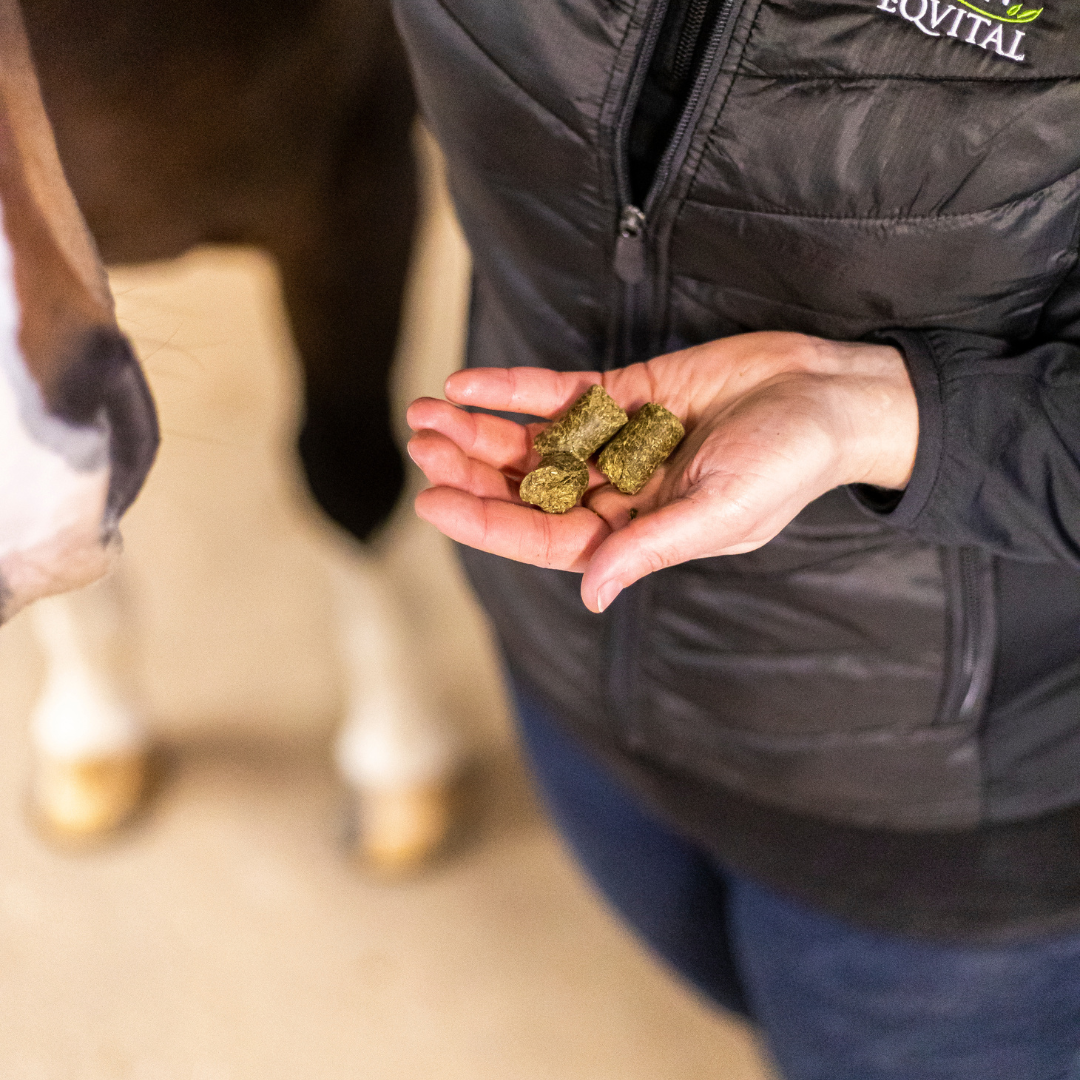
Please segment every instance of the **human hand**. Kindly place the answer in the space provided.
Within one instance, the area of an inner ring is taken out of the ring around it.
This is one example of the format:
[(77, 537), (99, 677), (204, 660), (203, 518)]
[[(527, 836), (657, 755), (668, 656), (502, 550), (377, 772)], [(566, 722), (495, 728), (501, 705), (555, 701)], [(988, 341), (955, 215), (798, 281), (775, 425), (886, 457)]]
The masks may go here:
[[(918, 415), (915, 396), (900, 352), (891, 346), (831, 342), (794, 333), (764, 332), (729, 337), (608, 373), (561, 373), (539, 368), (469, 369), (452, 374), (445, 384), (446, 401), (423, 397), (410, 405), (406, 419), (415, 433), (407, 449), (433, 485), (416, 498), (416, 513), (462, 544), (535, 565), (582, 572), (581, 597), (590, 611), (604, 611), (623, 588), (651, 572), (692, 559), (745, 552), (765, 544), (814, 499), (838, 485), (858, 483), (903, 489), (911, 475), (918, 438)], [(543, 425), (523, 426), (498, 417), (462, 411), (454, 404), (555, 417), (598, 381), (627, 412), (655, 400), (679, 417), (688, 432), (681, 445), (636, 496), (621, 495), (592, 464), (583, 504), (562, 515), (548, 515), (520, 502), (518, 481), (540, 462), (531, 442)]]

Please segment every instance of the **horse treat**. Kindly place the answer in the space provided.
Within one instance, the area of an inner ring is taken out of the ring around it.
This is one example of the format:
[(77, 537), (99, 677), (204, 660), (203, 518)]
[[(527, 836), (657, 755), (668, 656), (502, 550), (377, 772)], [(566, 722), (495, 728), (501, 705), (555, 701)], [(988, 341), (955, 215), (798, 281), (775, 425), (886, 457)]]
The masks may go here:
[(542, 457), (541, 465), (526, 476), (520, 484), (519, 494), (523, 501), (538, 506), (547, 513), (565, 513), (575, 506), (588, 487), (588, 467), (585, 461), (568, 452), (551, 452)]
[(641, 490), (659, 465), (665, 461), (686, 434), (683, 425), (671, 412), (659, 404), (647, 403), (638, 410), (604, 448), (599, 457), (598, 466), (610, 482), (622, 493), (632, 495)]
[(574, 403), (566, 413), (550, 428), (540, 433), (534, 440), (534, 447), (542, 458), (556, 452), (572, 454), (584, 463), (627, 423), (628, 417), (600, 385), (594, 385)]
[(535, 437), (533, 446), (541, 455), (541, 466), (524, 477), (519, 488), (520, 499), (549, 513), (565, 513), (576, 505), (588, 486), (588, 458), (600, 448), (599, 468), (613, 485), (624, 494), (637, 494), (685, 435), (683, 425), (669, 410), (655, 403), (646, 403), (629, 418), (600, 385), (594, 385), (552, 426)]

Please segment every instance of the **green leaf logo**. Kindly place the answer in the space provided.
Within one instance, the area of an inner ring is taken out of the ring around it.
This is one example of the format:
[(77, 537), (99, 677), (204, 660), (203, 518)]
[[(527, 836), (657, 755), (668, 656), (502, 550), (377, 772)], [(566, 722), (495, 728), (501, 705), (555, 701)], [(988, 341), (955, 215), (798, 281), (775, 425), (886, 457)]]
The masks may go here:
[(1006, 15), (1000, 15), (979, 6), (969, 0), (956, 0), (962, 5), (979, 14), (994, 20), (1006, 23), (1017, 24), (1032, 22), (1040, 16), (1044, 9), (1023, 9), (1023, 4), (1016, 4), (1008, 9)]

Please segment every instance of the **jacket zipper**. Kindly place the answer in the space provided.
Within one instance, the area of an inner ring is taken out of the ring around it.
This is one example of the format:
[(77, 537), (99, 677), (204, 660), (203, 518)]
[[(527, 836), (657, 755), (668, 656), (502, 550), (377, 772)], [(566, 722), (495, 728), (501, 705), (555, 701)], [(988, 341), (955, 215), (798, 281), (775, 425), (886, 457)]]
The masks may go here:
[[(651, 9), (625, 99), (616, 127), (614, 160), (617, 197), (621, 207), (613, 262), (615, 273), (624, 284), (634, 286), (645, 279), (644, 231), (645, 216), (641, 209), (632, 204), (630, 190), (628, 143), (629, 132), (652, 58), (659, 40), (669, 0), (658, 0)], [(670, 151), (670, 143), (664, 154)]]
[[(637, 325), (647, 320), (649, 306), (644, 285), (647, 275), (646, 249), (648, 216), (660, 203), (685, 156), (709, 86), (713, 80), (716, 63), (728, 44), (735, 9), (745, 0), (723, 0), (695, 78), (671, 138), (662, 155), (642, 208), (632, 203), (629, 173), (628, 135), (652, 58), (658, 43), (669, 0), (657, 0), (650, 13), (615, 133), (615, 177), (620, 209), (613, 263), (615, 273), (621, 283), (622, 299), (620, 317), (609, 358), (610, 366), (622, 366), (634, 359)], [(643, 702), (638, 652), (642, 644), (639, 630), (651, 607), (655, 575), (651, 575), (622, 592), (610, 609), (606, 645), (608, 686), (612, 720), (628, 749), (643, 749), (640, 724)], [(684, 63), (692, 62), (708, 3), (696, 3), (683, 23), (678, 48)]]
[[(708, 86), (711, 82), (714, 64), (728, 40), (732, 14), (739, 0), (725, 0), (719, 10), (696, 77), (671, 138), (661, 158), (642, 207), (635, 206), (631, 200), (628, 161), (627, 138), (647, 72), (659, 38), (668, 3), (662, 0), (653, 9), (644, 35), (635, 70), (616, 132), (616, 184), (621, 207), (613, 264), (616, 275), (628, 286), (640, 285), (646, 277), (646, 228), (650, 215), (661, 201), (671, 178), (684, 158)], [(692, 4), (682, 28), (676, 52), (676, 65), (690, 65), (707, 10), (707, 0), (699, 0)]]
[(945, 549), (946, 574), (950, 584), (950, 605), (953, 612), (949, 646), (948, 682), (939, 713), (938, 724), (957, 725), (966, 729), (974, 736), (981, 726), (991, 685), (996, 648), (997, 624), (993, 557), (979, 548)]
[(673, 77), (676, 82), (681, 82), (689, 73), (697, 43), (708, 10), (709, 0), (691, 0), (679, 36), (674, 63)]

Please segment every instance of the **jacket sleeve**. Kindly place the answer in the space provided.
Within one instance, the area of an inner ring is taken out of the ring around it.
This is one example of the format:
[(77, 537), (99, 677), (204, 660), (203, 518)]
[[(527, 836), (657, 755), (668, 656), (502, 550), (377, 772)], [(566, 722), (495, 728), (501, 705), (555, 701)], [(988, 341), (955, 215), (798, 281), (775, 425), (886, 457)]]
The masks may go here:
[(885, 330), (871, 336), (875, 340), (895, 345), (903, 352), (917, 397), (920, 423), (919, 443), (913, 476), (902, 494), (857, 485), (852, 492), (865, 508), (928, 541), (950, 545), (981, 546), (1003, 555), (1035, 561), (1063, 560), (1080, 566), (1080, 267), (1074, 269), (1043, 308), (1036, 335), (1021, 347), (991, 336), (950, 330)]

